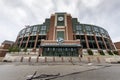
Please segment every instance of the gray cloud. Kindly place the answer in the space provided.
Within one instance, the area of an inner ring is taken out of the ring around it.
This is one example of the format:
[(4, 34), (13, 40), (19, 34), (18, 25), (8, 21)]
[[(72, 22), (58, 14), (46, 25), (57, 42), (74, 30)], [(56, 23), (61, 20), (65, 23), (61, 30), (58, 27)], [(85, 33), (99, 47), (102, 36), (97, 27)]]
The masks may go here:
[(103, 27), (104, 28), (107, 30), (111, 37), (114, 42), (116, 41), (120, 41), (119, 27), (120, 23), (119, 24), (120, 16), (120, 1), (118, 0), (11, 0), (0, 0), (0, 37), (0, 43), (4, 41), (6, 39), (15, 41), (16, 38), (19, 31), (26, 25), (40, 24), (40, 23), (44, 22), (45, 18), (49, 18), (51, 14), (55, 13), (56, 12), (65, 12), (70, 13), (73, 17), (77, 17), (81, 23), (85, 23), (92, 24)]

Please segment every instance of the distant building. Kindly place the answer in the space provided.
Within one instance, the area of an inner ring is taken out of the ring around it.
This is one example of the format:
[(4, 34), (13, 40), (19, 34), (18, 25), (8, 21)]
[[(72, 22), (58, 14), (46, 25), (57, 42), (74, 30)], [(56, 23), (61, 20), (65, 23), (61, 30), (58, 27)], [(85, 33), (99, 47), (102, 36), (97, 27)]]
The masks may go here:
[(0, 57), (4, 57), (6, 53), (7, 51), (8, 53), (8, 49), (15, 43), (12, 41), (5, 40), (1, 45), (0, 48)]
[(65, 13), (54, 13), (56, 14), (52, 14), (50, 18), (45, 19), (45, 21), (43, 24), (39, 24), (30, 26), (27, 26), (19, 32), (18, 37), (17, 35), (16, 43), (22, 50), (27, 48), (28, 51), (39, 51), (39, 55), (44, 56), (79, 56), (83, 54), (87, 54), (87, 50), (92, 50), (95, 55), (99, 54), (99, 50), (100, 52), (101, 50), (106, 53), (109, 51), (114, 51), (115, 49), (115, 48), (109, 35), (107, 31), (103, 28), (98, 26), (87, 24), (83, 24), (79, 22), (77, 18), (71, 18), (73, 17), (69, 14)]
[(114, 43), (120, 55), (120, 42), (116, 42)]

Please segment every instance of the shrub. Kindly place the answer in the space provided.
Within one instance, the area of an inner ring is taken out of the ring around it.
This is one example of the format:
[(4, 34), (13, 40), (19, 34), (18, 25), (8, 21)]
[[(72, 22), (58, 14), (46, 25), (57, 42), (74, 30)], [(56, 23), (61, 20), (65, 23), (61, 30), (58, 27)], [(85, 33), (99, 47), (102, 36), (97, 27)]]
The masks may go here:
[(88, 49), (87, 51), (89, 55), (93, 55), (93, 54), (92, 50)]
[(109, 56), (110, 55), (112, 55), (114, 54), (110, 51), (108, 51)]
[(99, 51), (100, 55), (105, 55), (105, 53), (101, 50)]
[(20, 50), (21, 49), (17, 46), (16, 45), (12, 46), (9, 48), (9, 52), (19, 52)]
[(119, 55), (118, 51), (114, 51), (112, 52), (116, 55)]
[(23, 48), (25, 49), (22, 51), (27, 52), (27, 48)]

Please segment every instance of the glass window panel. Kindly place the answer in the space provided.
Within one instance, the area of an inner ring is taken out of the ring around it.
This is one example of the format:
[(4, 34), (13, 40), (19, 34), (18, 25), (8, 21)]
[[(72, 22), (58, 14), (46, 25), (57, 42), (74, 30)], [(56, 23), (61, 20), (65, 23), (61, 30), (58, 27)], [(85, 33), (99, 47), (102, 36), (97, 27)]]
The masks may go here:
[(25, 29), (23, 29), (22, 32), (23, 35), (25, 33)]
[(81, 34), (84, 34), (83, 31), (78, 32)]
[(105, 32), (106, 36), (109, 36), (108, 32), (106, 30)]
[(37, 27), (33, 27), (33, 31), (37, 31)]
[(95, 32), (96, 36), (100, 36), (100, 33), (96, 33)]
[(19, 37), (22, 33), (22, 32), (21, 30), (19, 33)]
[(26, 33), (30, 32), (31, 28), (27, 28)]
[(102, 33), (104, 33), (106, 32), (102, 29), (100, 29), (101, 34)]
[(99, 29), (96, 27), (94, 27), (94, 31), (97, 32), (99, 32)]
[(82, 30), (82, 27), (79, 25), (77, 25), (76, 28), (76, 30)]
[(76, 31), (76, 34), (79, 34), (79, 31)]
[(45, 30), (41, 30), (40, 33), (41, 34), (46, 34), (46, 31)]
[(29, 33), (25, 33), (25, 36), (29, 36)]
[(91, 31), (91, 26), (85, 26), (85, 27), (87, 31)]
[(57, 31), (57, 38), (61, 38), (64, 39), (64, 31)]
[(41, 30), (46, 30), (46, 26), (41, 26)]
[(88, 31), (85, 33), (89, 34), (93, 34), (93, 32)]
[(43, 30), (43, 34), (46, 34), (45, 30), (44, 32)]
[(23, 37), (24, 34), (21, 34), (20, 37)]
[(36, 35), (37, 32), (32, 32), (31, 36), (32, 35)]

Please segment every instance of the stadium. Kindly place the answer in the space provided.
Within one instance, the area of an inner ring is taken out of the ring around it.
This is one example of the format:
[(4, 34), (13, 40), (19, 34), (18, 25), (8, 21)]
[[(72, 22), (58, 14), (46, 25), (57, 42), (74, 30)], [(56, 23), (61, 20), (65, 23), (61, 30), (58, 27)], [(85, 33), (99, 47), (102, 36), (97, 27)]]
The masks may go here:
[(97, 55), (101, 54), (106, 55), (116, 50), (114, 45), (107, 31), (103, 28), (95, 25), (87, 24), (80, 23), (77, 18), (71, 18), (73, 17), (69, 14), (65, 13), (54, 13), (56, 14), (52, 14), (50, 18), (46, 18), (44, 23), (30, 26), (25, 26), (25, 28), (20, 31), (18, 35), (15, 43), (22, 51), (26, 48), (28, 52), (39, 52), (39, 56), (80, 56), (89, 54), (92, 55)]

